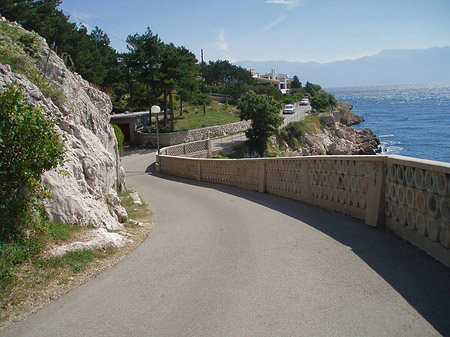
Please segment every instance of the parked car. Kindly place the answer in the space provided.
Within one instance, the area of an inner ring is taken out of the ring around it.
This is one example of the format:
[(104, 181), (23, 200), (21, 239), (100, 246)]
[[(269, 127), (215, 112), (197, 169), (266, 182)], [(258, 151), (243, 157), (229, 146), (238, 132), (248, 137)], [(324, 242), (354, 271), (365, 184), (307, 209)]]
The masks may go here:
[(306, 98), (305, 98), (300, 101), (300, 105), (309, 105), (309, 100)]
[(291, 114), (295, 113), (295, 109), (293, 104), (289, 104), (285, 105), (283, 112), (285, 114)]

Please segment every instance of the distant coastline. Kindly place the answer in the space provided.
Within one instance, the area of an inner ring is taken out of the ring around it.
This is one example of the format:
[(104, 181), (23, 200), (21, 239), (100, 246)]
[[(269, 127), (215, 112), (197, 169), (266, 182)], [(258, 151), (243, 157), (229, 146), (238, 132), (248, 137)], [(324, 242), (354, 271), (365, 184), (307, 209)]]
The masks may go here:
[(269, 69), (276, 69), (291, 76), (297, 75), (303, 83), (307, 81), (319, 84), (325, 88), (370, 86), (418, 83), (441, 83), (448, 82), (450, 77), (450, 46), (424, 49), (385, 50), (375, 55), (364, 57), (354, 60), (345, 60), (326, 63), (308, 62), (266, 61), (247, 61), (235, 62), (240, 66), (258, 71), (265, 71)]

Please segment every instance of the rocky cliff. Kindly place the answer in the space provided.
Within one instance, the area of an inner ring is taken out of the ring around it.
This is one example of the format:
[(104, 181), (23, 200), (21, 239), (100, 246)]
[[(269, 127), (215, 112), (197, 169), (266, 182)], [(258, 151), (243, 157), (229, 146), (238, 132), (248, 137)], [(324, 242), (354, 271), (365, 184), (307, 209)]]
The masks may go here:
[(348, 125), (353, 125), (358, 124), (364, 121), (364, 117), (353, 113), (351, 110), (353, 109), (353, 105), (349, 103), (345, 102), (338, 101), (337, 104), (337, 109), (342, 113), (348, 116), (349, 121)]
[(369, 129), (358, 130), (350, 126), (347, 126), (335, 121), (334, 116), (324, 116), (320, 118), (321, 128), (310, 128), (303, 132), (293, 142), (291, 136), (288, 140), (283, 135), (271, 137), (272, 147), (283, 155), (290, 156), (325, 155), (373, 155), (381, 151), (380, 142), (373, 131)]
[(9, 65), (0, 64), (0, 90), (3, 91), (4, 85), (15, 82), (22, 86), (22, 91), (27, 102), (63, 117), (57, 131), (64, 142), (66, 153), (63, 167), (44, 173), (43, 180), (53, 193), (53, 197), (42, 204), (52, 219), (79, 225), (92, 225), (109, 229), (122, 229), (121, 221), (127, 218), (127, 213), (121, 205), (116, 191), (126, 189), (123, 169), (121, 169), (117, 143), (114, 132), (109, 122), (112, 105), (108, 95), (92, 87), (79, 75), (68, 70), (63, 62), (48, 46), (44, 39), (39, 37), (42, 50), (41, 57), (35, 60), (36, 66), (44, 76), (48, 78), (50, 85), (60, 91), (60, 98), (57, 103), (43, 94), (39, 88), (24, 75), (13, 72)]

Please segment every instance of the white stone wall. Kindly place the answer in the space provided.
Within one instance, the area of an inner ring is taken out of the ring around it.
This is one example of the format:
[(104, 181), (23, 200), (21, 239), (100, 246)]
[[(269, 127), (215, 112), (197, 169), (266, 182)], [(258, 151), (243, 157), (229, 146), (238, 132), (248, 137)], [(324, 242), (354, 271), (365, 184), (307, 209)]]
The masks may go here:
[(186, 158), (190, 148), (185, 145), (177, 145), (162, 150), (160, 172), (196, 180), (228, 185), (261, 192), (266, 192), (305, 202), (362, 219), (370, 226), (385, 226), (450, 267), (450, 164), (399, 156), (323, 156), (247, 159), (233, 160)]
[[(186, 131), (183, 131), (171, 133), (160, 133), (160, 146), (168, 146), (192, 142), (206, 139), (213, 135), (226, 133), (226, 134), (238, 132), (247, 130), (251, 125), (251, 121), (243, 121), (234, 123), (221, 125)], [(136, 139), (137, 144), (144, 144), (149, 143), (156, 145), (156, 133), (147, 134), (141, 132), (137, 132)]]

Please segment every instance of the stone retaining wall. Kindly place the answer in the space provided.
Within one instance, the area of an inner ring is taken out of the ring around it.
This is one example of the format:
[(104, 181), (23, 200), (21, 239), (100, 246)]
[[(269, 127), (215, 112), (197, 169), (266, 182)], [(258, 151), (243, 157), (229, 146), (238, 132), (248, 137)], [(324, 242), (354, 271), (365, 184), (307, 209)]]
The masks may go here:
[(411, 242), (450, 267), (450, 164), (400, 156), (321, 156), (278, 158), (244, 159), (202, 159), (185, 157), (207, 157), (208, 142), (204, 141), (194, 143), (191, 154), (187, 145), (172, 146), (161, 151), (159, 172), (195, 180), (234, 186), (255, 191), (265, 192), (305, 202), (362, 219), (370, 226), (385, 226), (403, 238)]
[[(213, 135), (226, 133), (226, 134), (238, 132), (247, 130), (251, 125), (251, 121), (242, 121), (229, 124), (220, 125), (193, 130), (170, 133), (160, 133), (160, 142), (161, 146), (168, 146), (196, 141), (206, 139)], [(138, 145), (150, 143), (156, 146), (156, 133), (144, 133), (136, 130), (136, 142)]]

